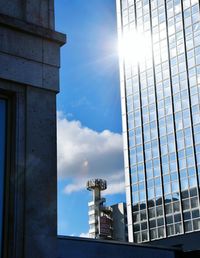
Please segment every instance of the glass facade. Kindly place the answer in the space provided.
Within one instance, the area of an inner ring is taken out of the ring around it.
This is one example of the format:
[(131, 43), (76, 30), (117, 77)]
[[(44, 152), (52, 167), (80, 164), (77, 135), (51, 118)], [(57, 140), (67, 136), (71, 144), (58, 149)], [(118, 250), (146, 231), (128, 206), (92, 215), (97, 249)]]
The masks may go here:
[(5, 165), (5, 147), (6, 129), (6, 101), (2, 99), (0, 99), (0, 257), (2, 257), (2, 245), (3, 237), (2, 239), (3, 223), (3, 212), (4, 194), (4, 183)]
[(200, 176), (200, 50), (200, 5), (198, 0), (117, 0), (117, 9), (121, 55), (120, 59), (122, 112), (124, 145), (127, 204), (128, 218), (129, 241), (140, 243), (200, 230), (199, 188)]

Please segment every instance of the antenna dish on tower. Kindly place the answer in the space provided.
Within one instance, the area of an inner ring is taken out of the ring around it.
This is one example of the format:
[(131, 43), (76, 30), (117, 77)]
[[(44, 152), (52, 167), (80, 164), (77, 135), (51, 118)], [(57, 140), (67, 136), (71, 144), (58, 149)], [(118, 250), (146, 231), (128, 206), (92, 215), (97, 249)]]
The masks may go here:
[(97, 188), (101, 191), (105, 190), (106, 188), (107, 190), (107, 184), (106, 180), (100, 179), (92, 179), (87, 181), (87, 185), (85, 186), (87, 186), (87, 190), (91, 191), (95, 189), (96, 188)]

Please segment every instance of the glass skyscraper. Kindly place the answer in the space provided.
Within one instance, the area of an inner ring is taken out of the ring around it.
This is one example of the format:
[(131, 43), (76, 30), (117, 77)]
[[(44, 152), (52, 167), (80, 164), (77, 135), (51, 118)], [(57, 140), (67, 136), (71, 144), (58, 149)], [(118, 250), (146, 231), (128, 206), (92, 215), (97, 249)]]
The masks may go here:
[(198, 0), (117, 0), (117, 8), (120, 54), (120, 67), (122, 114), (125, 164), (125, 174), (128, 220), (129, 241), (140, 243), (189, 233), (200, 230), (199, 188), (200, 184), (200, 58), (200, 4)]

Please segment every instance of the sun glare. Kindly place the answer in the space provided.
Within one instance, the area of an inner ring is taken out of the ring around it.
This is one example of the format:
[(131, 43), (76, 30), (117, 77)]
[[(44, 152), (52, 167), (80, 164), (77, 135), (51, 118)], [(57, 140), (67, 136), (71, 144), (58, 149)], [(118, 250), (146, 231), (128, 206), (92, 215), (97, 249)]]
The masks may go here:
[(138, 63), (142, 61), (146, 58), (147, 59), (151, 54), (151, 40), (150, 36), (137, 32), (130, 32), (125, 34), (124, 34), (119, 42), (119, 55), (123, 58), (126, 63), (134, 64)]

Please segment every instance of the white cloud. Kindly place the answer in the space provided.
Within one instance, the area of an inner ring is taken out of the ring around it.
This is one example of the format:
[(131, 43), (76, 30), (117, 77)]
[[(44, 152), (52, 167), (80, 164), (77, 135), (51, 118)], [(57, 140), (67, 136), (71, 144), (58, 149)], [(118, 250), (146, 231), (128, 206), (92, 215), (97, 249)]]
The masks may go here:
[(90, 238), (88, 231), (87, 233), (81, 233), (79, 237), (88, 238)]
[(58, 112), (57, 127), (58, 164), (58, 176), (60, 180), (66, 178), (71, 180), (71, 184), (66, 185), (64, 192), (67, 194), (84, 189), (88, 179), (97, 178), (107, 179), (108, 187), (105, 193), (108, 194), (119, 193), (124, 191), (124, 182), (123, 157), (122, 136), (119, 134), (111, 132), (107, 130), (99, 133), (86, 127), (83, 127), (79, 121), (68, 121), (61, 112)]

